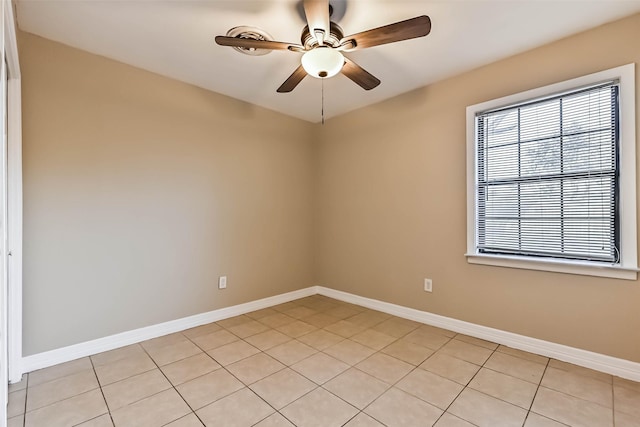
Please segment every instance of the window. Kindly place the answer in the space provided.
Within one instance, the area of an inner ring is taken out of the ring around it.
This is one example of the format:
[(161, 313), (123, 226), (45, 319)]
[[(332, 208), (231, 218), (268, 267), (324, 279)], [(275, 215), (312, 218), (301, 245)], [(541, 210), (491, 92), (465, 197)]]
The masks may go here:
[(469, 107), (467, 111), (468, 139), (468, 197), (469, 201), (468, 262), (632, 279), (636, 279), (635, 153), (634, 64)]

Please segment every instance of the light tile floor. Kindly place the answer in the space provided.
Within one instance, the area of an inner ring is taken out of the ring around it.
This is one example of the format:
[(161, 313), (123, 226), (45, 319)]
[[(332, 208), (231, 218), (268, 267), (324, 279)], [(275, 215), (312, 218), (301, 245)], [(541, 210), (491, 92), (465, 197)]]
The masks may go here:
[(22, 382), (10, 386), (9, 427), (82, 426), (86, 427), (155, 426), (188, 427), (198, 426), (320, 427), (429, 426), (524, 426), (528, 427), (575, 426), (640, 426), (640, 384), (631, 381), (425, 325), (317, 295), (26, 374)]

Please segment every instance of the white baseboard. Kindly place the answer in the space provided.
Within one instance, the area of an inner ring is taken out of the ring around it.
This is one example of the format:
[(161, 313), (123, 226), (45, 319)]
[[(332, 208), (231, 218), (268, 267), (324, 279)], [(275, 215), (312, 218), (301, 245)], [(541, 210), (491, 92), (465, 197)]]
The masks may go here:
[(325, 296), (383, 312), (400, 317), (475, 337), (517, 349), (541, 355), (610, 374), (635, 381), (640, 381), (640, 363), (630, 361), (534, 338), (471, 323), (439, 315), (360, 296), (320, 286), (316, 286), (318, 293)]
[(284, 303), (318, 293), (316, 287), (307, 288), (254, 301), (224, 308), (129, 331), (73, 345), (28, 356), (22, 358), (21, 369), (23, 373), (29, 372), (106, 351), (198, 326)]
[(525, 351), (531, 352), (635, 381), (640, 381), (640, 363), (630, 361), (563, 345), (504, 331), (402, 306), (368, 298), (320, 286), (313, 286), (307, 288), (234, 306), (224, 308), (130, 331), (29, 356), (22, 358), (22, 372), (28, 372), (154, 338), (160, 336), (180, 331), (312, 295), (318, 294), (419, 322), (479, 338)]

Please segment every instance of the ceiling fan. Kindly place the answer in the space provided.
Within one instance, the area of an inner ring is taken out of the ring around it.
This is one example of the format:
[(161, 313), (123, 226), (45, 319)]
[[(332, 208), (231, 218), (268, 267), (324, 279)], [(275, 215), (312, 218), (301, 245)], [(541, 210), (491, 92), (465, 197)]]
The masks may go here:
[(249, 50), (285, 50), (302, 53), (301, 64), (276, 91), (280, 93), (291, 92), (304, 78), (307, 74), (317, 78), (329, 78), (340, 72), (367, 91), (380, 85), (380, 80), (346, 57), (342, 53), (429, 35), (431, 28), (430, 17), (424, 15), (343, 37), (343, 30), (334, 22), (330, 20), (330, 7), (329, 0), (304, 0), (303, 5), (307, 23), (302, 32), (300, 44), (281, 42), (268, 40), (263, 37), (247, 37), (240, 34), (236, 36), (215, 36), (215, 42), (220, 45)]

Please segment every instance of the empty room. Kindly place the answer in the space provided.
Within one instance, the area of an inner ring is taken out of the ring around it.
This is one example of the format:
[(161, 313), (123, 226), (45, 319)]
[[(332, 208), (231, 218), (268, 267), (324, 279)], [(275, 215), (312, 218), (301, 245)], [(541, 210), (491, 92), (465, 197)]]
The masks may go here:
[(640, 133), (640, 1), (534, 0), (1, 0), (3, 33), (0, 216), (0, 379), (3, 383), (0, 427), (328, 427), (519, 426), (640, 427), (640, 294), (638, 255), (637, 137)]

